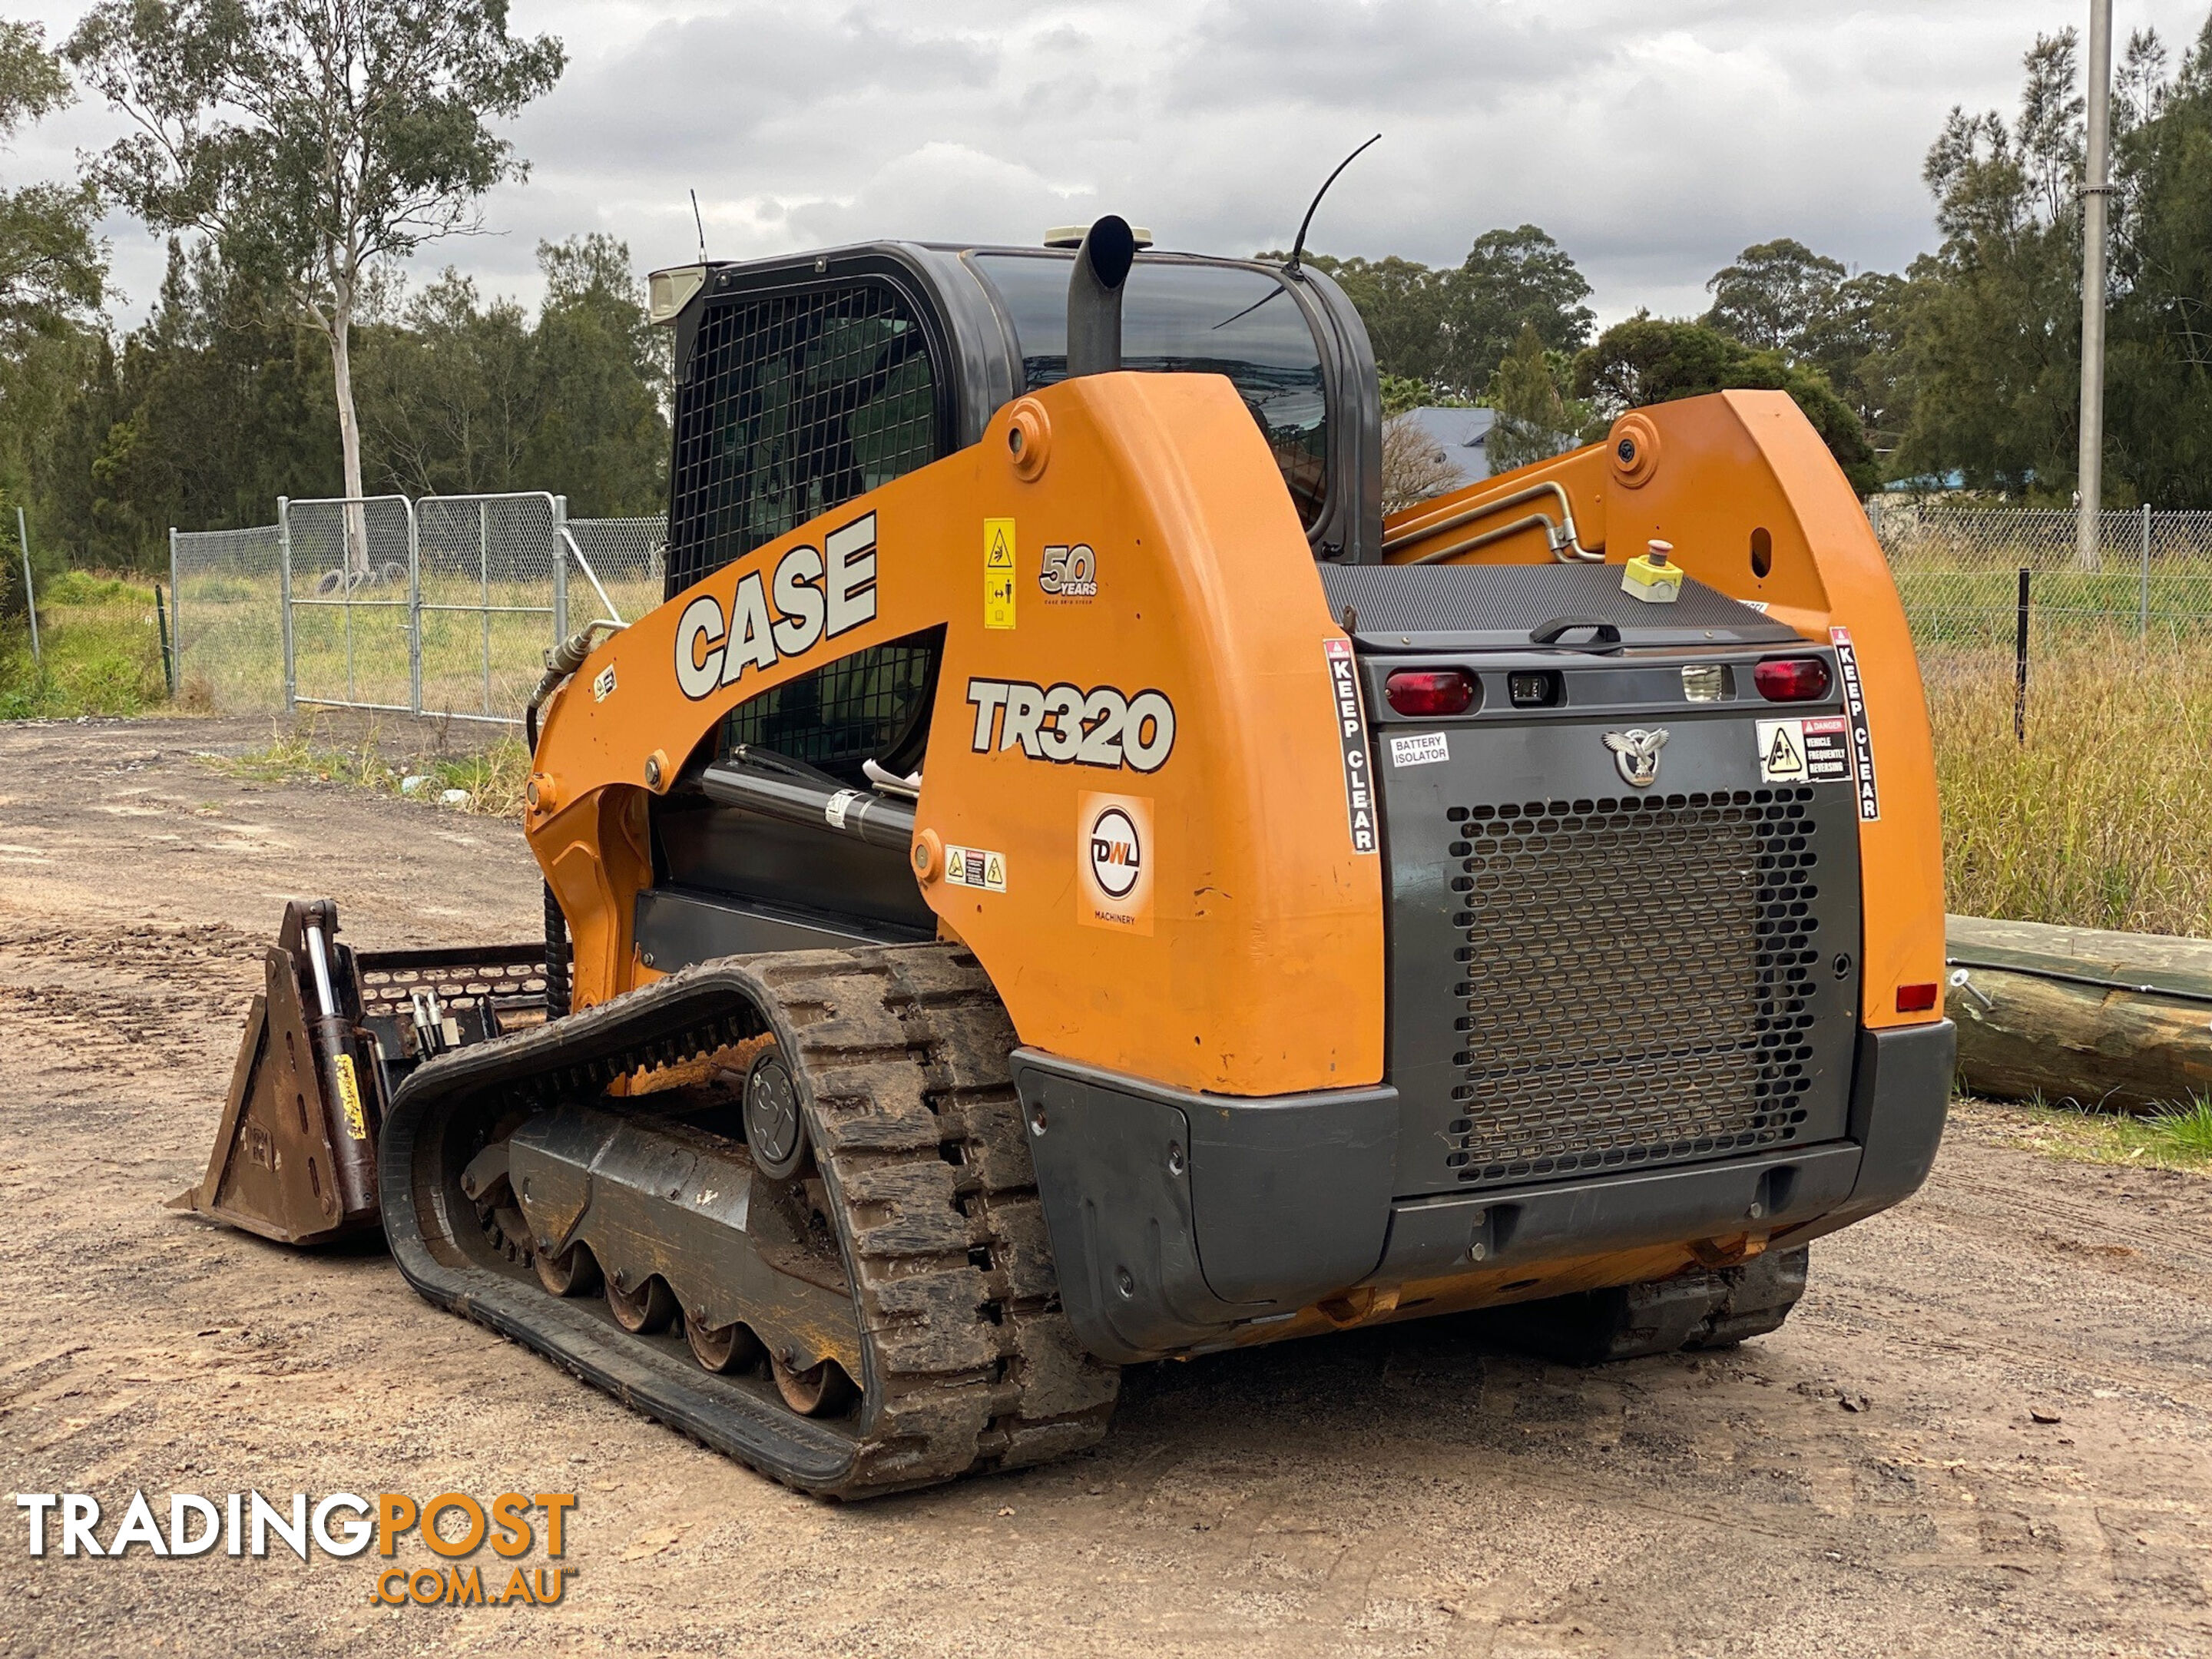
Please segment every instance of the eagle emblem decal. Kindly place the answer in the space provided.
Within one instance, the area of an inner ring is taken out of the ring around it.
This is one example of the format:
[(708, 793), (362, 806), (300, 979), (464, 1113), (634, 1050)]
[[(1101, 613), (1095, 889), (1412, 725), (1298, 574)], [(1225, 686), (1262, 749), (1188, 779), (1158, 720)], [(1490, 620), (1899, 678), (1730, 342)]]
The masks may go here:
[(1634, 787), (1647, 788), (1656, 781), (1659, 751), (1668, 741), (1669, 732), (1662, 728), (1647, 730), (1639, 728), (1604, 733), (1603, 743), (1613, 754), (1616, 766), (1623, 780)]

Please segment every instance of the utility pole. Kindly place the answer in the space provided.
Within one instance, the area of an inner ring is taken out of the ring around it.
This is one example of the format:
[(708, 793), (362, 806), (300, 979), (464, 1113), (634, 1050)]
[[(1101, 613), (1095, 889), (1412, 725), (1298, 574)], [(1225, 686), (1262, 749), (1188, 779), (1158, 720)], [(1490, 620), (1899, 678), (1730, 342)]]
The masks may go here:
[(2100, 566), (2108, 202), (2110, 195), (2110, 93), (2112, 24), (2112, 0), (2091, 0), (2087, 125), (2087, 171), (2082, 192), (2083, 264), (2077, 561), (2083, 569), (2095, 570)]

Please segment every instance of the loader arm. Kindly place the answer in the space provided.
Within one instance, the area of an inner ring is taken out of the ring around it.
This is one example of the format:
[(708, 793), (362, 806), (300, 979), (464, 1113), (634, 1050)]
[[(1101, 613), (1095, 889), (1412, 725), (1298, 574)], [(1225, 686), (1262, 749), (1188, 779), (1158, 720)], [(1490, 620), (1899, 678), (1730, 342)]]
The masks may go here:
[(1862, 801), (1858, 834), (1865, 881), (1862, 953), (1869, 987), (1862, 1022), (1874, 1030), (1939, 1020), (1940, 1003), (1900, 1012), (1894, 988), (1942, 981), (1943, 885), (1932, 738), (1908, 624), (1879, 543), (1862, 507), (1815, 431), (1786, 393), (1738, 390), (1653, 406), (1622, 416), (1604, 441), (1417, 505), (1385, 520), (1384, 559), (1392, 563), (1525, 563), (1547, 560), (1571, 523), (1580, 546), (1618, 566), (1662, 538), (1687, 574), (1825, 645), (1844, 629), (1863, 688), (1872, 802)]
[[(576, 1007), (601, 1003), (658, 975), (640, 961), (631, 925), (639, 894), (653, 883), (646, 803), (695, 772), (722, 720), (746, 700), (854, 652), (943, 627), (945, 641), (916, 819), (917, 880), (943, 931), (977, 953), (1025, 1043), (1075, 1060), (1183, 1087), (1251, 1096), (1374, 1083), (1381, 1077), (1383, 1030), (1381, 879), (1372, 834), (1358, 845), (1328, 648), (1344, 643), (1267, 443), (1228, 382), (1215, 375), (1091, 375), (1023, 398), (994, 417), (980, 442), (850, 501), (705, 578), (599, 647), (550, 705), (536, 754), (527, 836), (573, 929)], [(1096, 915), (1071, 872), (1102, 811), (1139, 828), (1141, 865), (1127, 905)], [(1035, 577), (1044, 548), (1090, 548), (1098, 573), (1094, 598), (1048, 604)], [(944, 848), (978, 849), (1002, 860), (1003, 881), (970, 885), (946, 878)], [(1008, 538), (1012, 600), (986, 604), (992, 538)]]

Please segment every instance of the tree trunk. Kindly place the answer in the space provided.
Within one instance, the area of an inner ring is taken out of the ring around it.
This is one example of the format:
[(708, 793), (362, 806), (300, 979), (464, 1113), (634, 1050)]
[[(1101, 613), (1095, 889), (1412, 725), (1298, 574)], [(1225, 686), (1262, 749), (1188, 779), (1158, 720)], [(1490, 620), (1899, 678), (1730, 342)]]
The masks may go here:
[(368, 575), (370, 570), (365, 510), (357, 504), (364, 495), (359, 426), (351, 376), (349, 336), (352, 294), (350, 284), (342, 278), (337, 284), (327, 331), (332, 356), (335, 393), (340, 429), (344, 493), (349, 504), (344, 509), (349, 581)]
[(1998, 1098), (2027, 1098), (2138, 1111), (2212, 1092), (2212, 943), (1949, 917), (1947, 955), (1966, 981), (1951, 986), (1945, 1006), (1959, 1026), (1959, 1070), (1969, 1091)]

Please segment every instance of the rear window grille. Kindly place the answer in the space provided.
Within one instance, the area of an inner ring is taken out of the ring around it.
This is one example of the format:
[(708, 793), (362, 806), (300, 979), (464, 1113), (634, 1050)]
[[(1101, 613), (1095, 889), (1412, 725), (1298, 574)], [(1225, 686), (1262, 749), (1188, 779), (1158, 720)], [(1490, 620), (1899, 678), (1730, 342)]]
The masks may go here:
[(730, 712), (726, 723), (726, 751), (742, 745), (763, 749), (832, 771), (856, 772), (860, 761), (889, 756), (927, 714), (933, 690), (941, 633), (865, 649), (746, 701)]
[(1808, 996), (1820, 968), (1809, 787), (1450, 807), (1455, 927), (1462, 936), (1450, 970), (1462, 1010), (1447, 1163), (1463, 1183), (1503, 1183), (1725, 1155), (1792, 1142), (1804, 1123), (1816, 1036)]
[(678, 391), (666, 592), (672, 597), (704, 575), (813, 518), (936, 459), (940, 450), (937, 388), (922, 331), (902, 297), (886, 283), (870, 282), (849, 287), (735, 301), (709, 308), (700, 324), (689, 375)]

